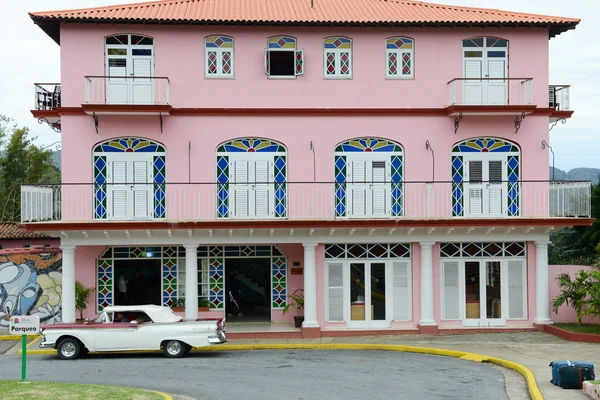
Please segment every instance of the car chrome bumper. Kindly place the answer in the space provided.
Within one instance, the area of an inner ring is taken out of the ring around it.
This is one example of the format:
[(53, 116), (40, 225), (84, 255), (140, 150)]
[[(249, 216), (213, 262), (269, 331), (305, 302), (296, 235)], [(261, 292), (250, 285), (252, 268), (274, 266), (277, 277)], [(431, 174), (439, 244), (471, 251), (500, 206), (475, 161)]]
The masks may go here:
[(40, 348), (55, 348), (56, 343), (55, 342), (51, 342), (47, 341), (46, 340), (43, 336), (42, 339), (39, 345)]
[(208, 342), (211, 344), (218, 344), (223, 343), (227, 341), (226, 334), (223, 330), (216, 335), (210, 336), (208, 338)]

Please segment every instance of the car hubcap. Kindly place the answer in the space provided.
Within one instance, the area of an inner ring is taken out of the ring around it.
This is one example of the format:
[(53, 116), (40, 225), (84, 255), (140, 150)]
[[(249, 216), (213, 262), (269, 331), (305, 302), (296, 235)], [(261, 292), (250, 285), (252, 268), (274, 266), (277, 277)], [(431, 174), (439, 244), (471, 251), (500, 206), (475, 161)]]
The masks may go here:
[(168, 353), (172, 355), (176, 355), (180, 353), (182, 348), (180, 343), (175, 341), (173, 342), (169, 342), (167, 345), (167, 349)]
[(62, 354), (67, 357), (72, 357), (75, 353), (75, 346), (73, 343), (69, 342), (67, 343), (65, 343), (62, 347)]

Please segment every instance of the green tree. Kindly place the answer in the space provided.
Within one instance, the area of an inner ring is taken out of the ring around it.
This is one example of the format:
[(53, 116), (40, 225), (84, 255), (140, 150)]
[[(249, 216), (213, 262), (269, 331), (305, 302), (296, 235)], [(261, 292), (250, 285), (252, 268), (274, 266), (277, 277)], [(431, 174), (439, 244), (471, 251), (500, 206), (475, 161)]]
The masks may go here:
[(20, 128), (13, 124), (11, 119), (1, 116), (0, 121), (0, 141), (10, 135), (1, 153), (0, 162), (0, 220), (7, 221), (20, 221), (21, 195), (20, 190), (21, 184), (55, 184), (60, 183), (60, 172), (53, 162), (51, 150), (42, 150), (32, 142), (35, 138), (30, 137), (28, 128), (24, 127)]

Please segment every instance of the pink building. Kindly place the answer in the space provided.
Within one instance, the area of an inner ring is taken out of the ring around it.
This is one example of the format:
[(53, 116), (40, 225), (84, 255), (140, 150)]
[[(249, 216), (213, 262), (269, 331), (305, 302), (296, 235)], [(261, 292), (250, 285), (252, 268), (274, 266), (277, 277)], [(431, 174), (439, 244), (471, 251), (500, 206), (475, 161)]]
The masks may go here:
[(33, 21), (61, 47), (61, 84), (37, 84), (35, 117), (44, 119), (62, 132), (62, 185), (23, 188), (23, 227), (61, 237), (63, 256), (63, 321), (75, 321), (74, 280), (96, 288), (95, 306), (89, 308), (89, 317), (108, 305), (131, 301), (169, 305), (184, 298), (186, 319), (232, 315), (228, 321), (291, 322), (296, 312), (282, 313), (293, 291), (304, 290), (303, 336), (345, 334), (359, 330), (434, 332), (471, 327), (515, 329), (550, 323), (547, 250), (550, 232), (567, 226), (590, 225), (590, 182), (548, 182), (549, 124), (571, 116), (568, 85), (549, 85), (548, 40), (577, 26), (576, 19), (408, 2), (296, 0), (206, 1), (168, 1), (79, 10), (30, 13)]

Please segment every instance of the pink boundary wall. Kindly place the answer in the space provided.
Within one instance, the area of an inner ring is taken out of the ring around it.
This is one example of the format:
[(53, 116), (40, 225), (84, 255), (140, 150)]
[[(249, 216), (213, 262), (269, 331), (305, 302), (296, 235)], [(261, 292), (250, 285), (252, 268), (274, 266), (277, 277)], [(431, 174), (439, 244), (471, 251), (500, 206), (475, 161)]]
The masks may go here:
[[(593, 268), (589, 266), (569, 265), (554, 265), (549, 267), (549, 272), (550, 302), (561, 293), (555, 279), (560, 273), (568, 273), (573, 278), (579, 270), (583, 270), (588, 271)], [(558, 310), (558, 313), (555, 313), (551, 310), (550, 316), (554, 323), (572, 323), (576, 322), (576, 313), (574, 309), (563, 304)], [(600, 324), (600, 318), (583, 317), (582, 323), (595, 324)]]

